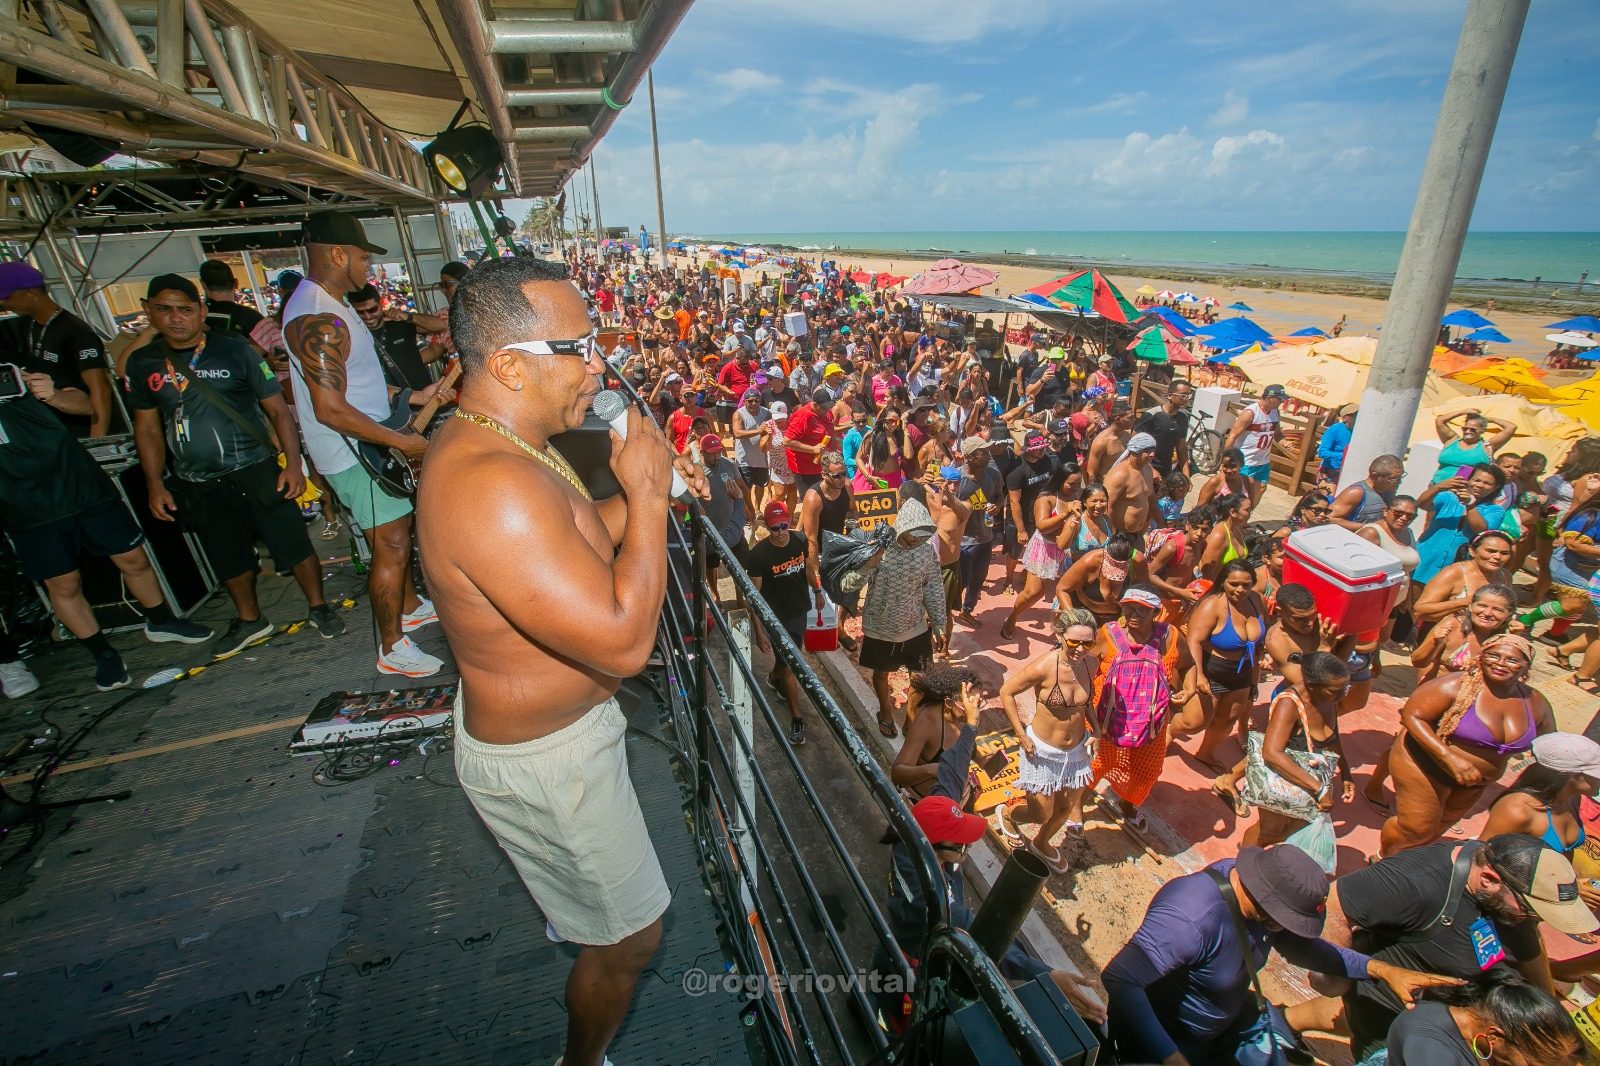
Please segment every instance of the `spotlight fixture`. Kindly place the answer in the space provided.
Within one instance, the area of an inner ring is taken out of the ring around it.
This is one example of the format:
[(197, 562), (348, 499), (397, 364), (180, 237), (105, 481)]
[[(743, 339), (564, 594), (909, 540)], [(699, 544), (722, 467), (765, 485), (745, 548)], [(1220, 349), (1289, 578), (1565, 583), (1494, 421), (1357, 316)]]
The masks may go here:
[(484, 191), (493, 181), (504, 161), (498, 141), (485, 125), (465, 125), (448, 128), (424, 148), (424, 155), (433, 169), (452, 191), (461, 195)]

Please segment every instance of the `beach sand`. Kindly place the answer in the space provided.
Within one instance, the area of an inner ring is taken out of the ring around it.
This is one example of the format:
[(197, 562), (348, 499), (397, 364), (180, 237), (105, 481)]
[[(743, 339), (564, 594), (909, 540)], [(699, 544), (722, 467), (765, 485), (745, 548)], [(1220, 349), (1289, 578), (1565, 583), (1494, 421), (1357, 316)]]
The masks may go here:
[[(1342, 315), (1348, 315), (1343, 335), (1367, 335), (1379, 338), (1388, 300), (1351, 295), (1287, 289), (1217, 286), (1172, 281), (1152, 276), (1113, 274), (1107, 276), (1132, 301), (1137, 288), (1147, 284), (1157, 290), (1192, 291), (1198, 297), (1214, 296), (1224, 307), (1239, 300), (1254, 309), (1245, 315), (1278, 337), (1311, 325), (1329, 331)], [(1512, 343), (1487, 345), (1489, 355), (1500, 357), (1523, 357), (1540, 366), (1553, 345), (1544, 338), (1553, 331), (1544, 326), (1554, 316), (1496, 310), (1485, 314)], [(982, 293), (1004, 298), (1061, 276), (1060, 270), (998, 265), (975, 259), (971, 263), (999, 273), (999, 279)], [(828, 254), (853, 270), (913, 275), (926, 267), (927, 261), (861, 256), (842, 251)], [(1218, 309), (1223, 318), (1240, 313)]]

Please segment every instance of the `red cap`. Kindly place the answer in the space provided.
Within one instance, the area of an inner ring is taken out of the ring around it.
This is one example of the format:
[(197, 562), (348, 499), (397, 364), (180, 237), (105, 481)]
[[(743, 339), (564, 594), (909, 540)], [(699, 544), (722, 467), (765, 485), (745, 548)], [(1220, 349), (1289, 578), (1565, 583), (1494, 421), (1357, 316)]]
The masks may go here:
[(718, 434), (712, 433), (701, 437), (699, 441), (699, 447), (702, 453), (711, 452), (721, 452), (724, 448), (723, 442)]
[(958, 804), (950, 798), (936, 795), (922, 798), (912, 808), (913, 817), (934, 846), (949, 844), (963, 846), (971, 844), (983, 836), (987, 824), (982, 817), (964, 812)]
[(781, 523), (789, 523), (791, 516), (790, 509), (780, 500), (773, 500), (766, 505), (763, 512), (764, 522), (769, 526)]

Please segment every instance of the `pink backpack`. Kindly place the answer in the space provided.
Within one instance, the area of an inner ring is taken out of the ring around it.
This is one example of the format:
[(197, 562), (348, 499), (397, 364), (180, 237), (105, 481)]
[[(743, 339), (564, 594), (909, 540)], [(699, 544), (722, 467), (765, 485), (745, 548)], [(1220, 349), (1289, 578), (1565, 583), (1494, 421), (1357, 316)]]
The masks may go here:
[(1168, 626), (1164, 623), (1155, 623), (1150, 642), (1136, 649), (1128, 642), (1121, 626), (1113, 623), (1106, 630), (1118, 654), (1103, 670), (1096, 715), (1105, 725), (1107, 738), (1118, 747), (1138, 747), (1152, 741), (1166, 719), (1171, 694), (1162, 652), (1167, 640)]

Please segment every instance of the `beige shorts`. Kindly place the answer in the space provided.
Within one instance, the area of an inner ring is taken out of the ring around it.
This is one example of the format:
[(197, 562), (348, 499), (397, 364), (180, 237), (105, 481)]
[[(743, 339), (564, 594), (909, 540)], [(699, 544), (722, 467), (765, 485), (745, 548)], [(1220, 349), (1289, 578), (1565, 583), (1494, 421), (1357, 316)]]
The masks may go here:
[(550, 735), (512, 745), (487, 744), (470, 737), (463, 727), (461, 696), (458, 692), (455, 763), (458, 779), (481, 819), (502, 846), (545, 917), (562, 937), (579, 945), (612, 945), (650, 925), (666, 911), (671, 898), (629, 777), (624, 737), (627, 721), (614, 697), (596, 706), (576, 722)]

